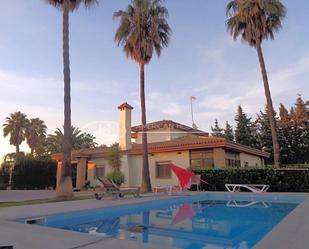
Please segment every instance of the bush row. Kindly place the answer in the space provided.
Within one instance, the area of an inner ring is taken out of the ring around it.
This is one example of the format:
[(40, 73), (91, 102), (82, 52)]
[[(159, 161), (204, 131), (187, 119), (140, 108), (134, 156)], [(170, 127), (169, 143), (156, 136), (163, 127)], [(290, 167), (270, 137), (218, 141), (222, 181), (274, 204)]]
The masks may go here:
[(300, 170), (294, 169), (295, 170), (275, 169), (271, 169), (268, 168), (264, 169), (238, 169), (216, 170), (195, 170), (195, 173), (201, 175), (201, 178), (209, 183), (209, 185), (202, 183), (202, 189), (212, 191), (226, 191), (225, 185), (226, 183), (237, 184), (266, 184), (270, 185), (269, 191), (274, 192), (309, 192), (309, 170), (304, 169)]
[(5, 167), (5, 165), (2, 165), (0, 168), (0, 190), (5, 190), (7, 187), (9, 180), (9, 168)]
[(13, 189), (36, 189), (55, 188), (56, 183), (56, 179), (57, 163), (51, 160), (39, 160), (28, 158), (17, 159), (14, 167), (12, 179), (12, 185)]

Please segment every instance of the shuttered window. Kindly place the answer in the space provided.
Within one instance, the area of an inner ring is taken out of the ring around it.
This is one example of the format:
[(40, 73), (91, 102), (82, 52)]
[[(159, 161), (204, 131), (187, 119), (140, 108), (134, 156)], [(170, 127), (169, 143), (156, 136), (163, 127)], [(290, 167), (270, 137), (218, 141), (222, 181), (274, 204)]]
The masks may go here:
[(156, 178), (167, 179), (171, 178), (171, 171), (170, 167), (171, 161), (166, 161), (162, 162), (156, 162)]

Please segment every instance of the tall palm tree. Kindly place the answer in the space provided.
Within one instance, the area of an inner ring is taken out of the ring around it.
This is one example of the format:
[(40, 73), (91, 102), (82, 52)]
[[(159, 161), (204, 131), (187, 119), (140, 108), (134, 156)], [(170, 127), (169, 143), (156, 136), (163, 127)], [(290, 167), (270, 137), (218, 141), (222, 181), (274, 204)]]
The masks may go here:
[(269, 85), (267, 73), (262, 50), (262, 42), (266, 39), (274, 39), (274, 35), (282, 26), (282, 22), (286, 15), (286, 9), (280, 0), (231, 0), (227, 6), (226, 13), (228, 18), (227, 23), (227, 27), (235, 41), (240, 36), (241, 40), (247, 43), (252, 47), (256, 48), (263, 80), (266, 99), (269, 112), (268, 112), (271, 128), (272, 139), (274, 154), (274, 165), (279, 167), (280, 161), (280, 154), (277, 131), (277, 126), (275, 118), (275, 114), (272, 101)]
[(26, 137), (27, 143), (31, 150), (31, 155), (33, 155), (35, 150), (42, 140), (45, 139), (46, 135), (47, 126), (46, 126), (44, 121), (38, 118), (34, 118), (29, 120), (29, 125), (26, 131)]
[(97, 0), (44, 0), (49, 4), (57, 8), (62, 12), (63, 18), (63, 52), (64, 92), (64, 134), (62, 156), (61, 178), (57, 187), (57, 197), (73, 197), (73, 191), (71, 175), (71, 111), (71, 99), (70, 88), (71, 90), (70, 81), (71, 83), (70, 74), (70, 68), (69, 45), (69, 13), (74, 11), (78, 9), (81, 4), (83, 4), (87, 7), (97, 2)]
[(10, 135), (10, 144), (15, 146), (16, 148), (16, 155), (18, 155), (20, 151), (19, 145), (25, 140), (26, 136), (26, 132), (29, 124), (29, 120), (28, 120), (26, 115), (20, 112), (14, 112), (16, 113), (12, 113), (9, 115), (10, 116), (5, 118), (5, 122), (3, 126), (3, 133), (4, 137), (6, 137)]
[(150, 179), (148, 157), (146, 117), (145, 96), (145, 77), (144, 66), (148, 64), (151, 61), (154, 51), (159, 57), (163, 48), (168, 46), (171, 30), (167, 21), (168, 13), (167, 8), (162, 5), (160, 0), (132, 0), (125, 11), (120, 10), (114, 13), (114, 19), (120, 19), (120, 23), (115, 35), (114, 39), (117, 44), (122, 46), (126, 57), (132, 59), (139, 64), (140, 72), (140, 91), (141, 113), (142, 131), (143, 157), (142, 180), (141, 190), (144, 192), (151, 192), (151, 183)]

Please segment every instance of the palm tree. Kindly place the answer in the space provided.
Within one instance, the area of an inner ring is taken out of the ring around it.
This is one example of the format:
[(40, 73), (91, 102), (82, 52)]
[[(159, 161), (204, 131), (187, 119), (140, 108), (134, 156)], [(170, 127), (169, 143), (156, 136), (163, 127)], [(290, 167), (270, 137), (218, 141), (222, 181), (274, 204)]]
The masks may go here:
[(274, 39), (274, 34), (282, 27), (282, 22), (286, 15), (286, 9), (280, 0), (231, 0), (227, 6), (226, 13), (228, 18), (227, 23), (227, 27), (235, 41), (240, 36), (241, 40), (247, 43), (252, 47), (256, 49), (263, 79), (266, 99), (269, 112), (268, 112), (271, 128), (272, 139), (274, 154), (274, 165), (279, 167), (280, 161), (280, 155), (277, 131), (277, 127), (273, 105), (269, 86), (267, 73), (262, 51), (262, 42), (266, 39)]
[(29, 124), (29, 120), (28, 120), (26, 115), (20, 112), (10, 113), (9, 117), (6, 117), (5, 120), (6, 120), (3, 126), (3, 133), (4, 137), (6, 137), (10, 135), (10, 144), (15, 146), (16, 148), (16, 154), (17, 156), (20, 152), (20, 148), (19, 147), (21, 143), (25, 140), (26, 136), (26, 132)]
[(44, 0), (49, 4), (57, 8), (62, 12), (63, 18), (63, 52), (64, 92), (64, 134), (62, 156), (61, 178), (57, 187), (57, 197), (73, 197), (73, 191), (71, 175), (71, 106), (70, 81), (71, 83), (70, 74), (70, 68), (69, 45), (69, 13), (74, 11), (78, 9), (81, 4), (83, 4), (87, 7), (97, 2), (97, 0)]
[[(97, 143), (93, 140), (97, 139), (92, 135), (88, 133), (84, 132), (83, 132), (78, 128), (76, 128), (72, 126), (71, 128), (72, 140), (71, 147), (76, 150), (81, 149), (87, 148), (88, 149), (97, 147)], [(62, 149), (62, 143), (64, 136), (64, 134), (61, 129), (57, 128), (53, 135), (52, 134), (48, 135), (47, 142), (48, 151), (52, 153), (58, 153), (63, 150)]]
[(27, 130), (26, 131), (26, 137), (27, 143), (31, 150), (31, 155), (35, 154), (34, 153), (34, 151), (39, 145), (42, 140), (45, 139), (46, 135), (47, 126), (46, 126), (44, 121), (38, 118), (34, 118), (29, 120), (29, 125)]
[(139, 64), (140, 72), (140, 91), (141, 113), (142, 131), (143, 157), (142, 180), (141, 190), (144, 192), (151, 192), (151, 184), (149, 170), (148, 155), (146, 118), (145, 95), (145, 77), (144, 66), (148, 64), (151, 60), (154, 52), (160, 57), (163, 48), (168, 46), (171, 29), (166, 19), (168, 16), (168, 10), (161, 4), (161, 0), (132, 0), (125, 11), (120, 10), (114, 13), (114, 18), (120, 19), (120, 23), (115, 35), (114, 39), (117, 44), (122, 46), (126, 57), (132, 59)]

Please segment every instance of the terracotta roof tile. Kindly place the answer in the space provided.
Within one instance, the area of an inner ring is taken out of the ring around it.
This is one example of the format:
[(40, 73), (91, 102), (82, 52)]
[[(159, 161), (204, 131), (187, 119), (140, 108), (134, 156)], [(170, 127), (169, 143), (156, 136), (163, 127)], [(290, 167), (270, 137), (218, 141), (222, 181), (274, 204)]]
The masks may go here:
[[(222, 148), (250, 154), (267, 158), (269, 158), (270, 154), (266, 152), (246, 146), (227, 140), (223, 138), (215, 137), (210, 137), (198, 136), (196, 137), (190, 136), (179, 138), (168, 141), (152, 143), (148, 143), (148, 153), (157, 153), (170, 152), (190, 150), (197, 149), (201, 149)], [(79, 157), (96, 158), (103, 157), (107, 150), (106, 148), (96, 148), (94, 149), (85, 149), (77, 150), (72, 152), (72, 159), (75, 159)], [(138, 144), (134, 143), (131, 149), (126, 152), (130, 155), (142, 155), (142, 144)], [(61, 154), (59, 153), (52, 156), (53, 160), (61, 160)]]
[(124, 103), (119, 106), (118, 105), (118, 109), (122, 110), (123, 109), (128, 109), (132, 110), (134, 108), (126, 102)]
[[(187, 136), (187, 137), (180, 138), (168, 141), (153, 143), (148, 144), (148, 153), (154, 153), (167, 152), (188, 150), (195, 149), (220, 148), (224, 148), (234, 150), (251, 154), (266, 157), (270, 157), (269, 153), (236, 143), (229, 141), (223, 138), (215, 137), (191, 137)], [(133, 144), (132, 149), (128, 150), (128, 154), (133, 155), (138, 155), (142, 153), (142, 144)]]
[[(162, 120), (156, 122), (148, 123), (146, 127), (148, 129), (146, 130), (151, 130), (165, 128), (172, 128), (183, 131), (188, 132), (195, 133), (199, 134), (203, 136), (207, 136), (209, 135), (208, 133), (185, 125), (175, 122), (171, 120)], [(132, 129), (133, 132), (138, 132), (142, 131), (142, 125), (137, 125), (139, 126), (133, 126)]]

